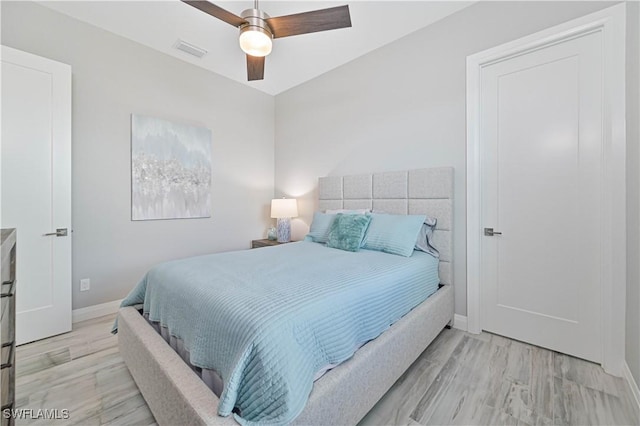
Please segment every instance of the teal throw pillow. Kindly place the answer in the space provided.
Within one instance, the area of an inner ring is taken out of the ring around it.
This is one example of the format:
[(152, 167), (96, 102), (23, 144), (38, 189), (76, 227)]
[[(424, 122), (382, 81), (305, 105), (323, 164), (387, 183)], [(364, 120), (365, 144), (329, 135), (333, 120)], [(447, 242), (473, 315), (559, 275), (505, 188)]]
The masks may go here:
[(356, 214), (337, 214), (331, 226), (328, 236), (327, 246), (338, 249), (355, 252), (359, 251), (360, 248), (371, 219), (370, 215)]

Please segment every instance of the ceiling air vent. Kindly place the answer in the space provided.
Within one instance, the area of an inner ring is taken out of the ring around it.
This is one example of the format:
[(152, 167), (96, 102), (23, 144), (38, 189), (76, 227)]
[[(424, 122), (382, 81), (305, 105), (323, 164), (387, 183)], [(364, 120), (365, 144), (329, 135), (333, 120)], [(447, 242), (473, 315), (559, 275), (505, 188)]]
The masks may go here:
[(207, 52), (206, 50), (181, 40), (176, 40), (178, 41), (174, 44), (174, 48), (196, 57), (201, 59)]

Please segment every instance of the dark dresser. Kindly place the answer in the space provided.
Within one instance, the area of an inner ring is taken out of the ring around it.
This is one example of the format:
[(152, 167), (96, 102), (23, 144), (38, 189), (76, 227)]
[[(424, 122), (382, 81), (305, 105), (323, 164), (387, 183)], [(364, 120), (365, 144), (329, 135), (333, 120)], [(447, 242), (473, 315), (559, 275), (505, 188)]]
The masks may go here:
[(17, 233), (15, 229), (2, 229), (0, 233), (1, 237), (1, 258), (0, 273), (2, 281), (0, 296), (0, 312), (1, 374), (0, 400), (1, 404), (0, 421), (1, 426), (14, 424), (14, 417), (2, 415), (5, 409), (14, 409), (15, 390), (15, 301), (16, 281), (15, 277), (16, 263), (16, 237)]

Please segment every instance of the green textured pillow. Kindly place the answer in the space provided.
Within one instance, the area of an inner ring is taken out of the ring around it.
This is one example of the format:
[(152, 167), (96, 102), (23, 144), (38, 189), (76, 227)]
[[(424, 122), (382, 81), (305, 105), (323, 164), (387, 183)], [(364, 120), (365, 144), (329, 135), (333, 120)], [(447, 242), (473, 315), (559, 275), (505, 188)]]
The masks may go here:
[(371, 216), (360, 214), (340, 214), (336, 215), (330, 229), (326, 246), (338, 249), (355, 252), (359, 251), (361, 245), (367, 229), (371, 220)]

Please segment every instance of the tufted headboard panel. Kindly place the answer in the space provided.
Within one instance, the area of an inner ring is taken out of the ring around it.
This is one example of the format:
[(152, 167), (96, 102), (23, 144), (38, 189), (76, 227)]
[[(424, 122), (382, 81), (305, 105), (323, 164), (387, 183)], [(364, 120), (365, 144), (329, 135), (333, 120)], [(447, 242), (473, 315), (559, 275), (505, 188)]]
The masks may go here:
[(393, 214), (424, 214), (437, 219), (437, 225), (433, 237), (433, 243), (440, 253), (439, 273), (441, 284), (453, 284), (452, 254), (453, 192), (453, 168), (444, 167), (395, 172), (390, 172), (350, 176), (332, 176), (319, 178), (319, 210), (334, 209), (366, 209)]

